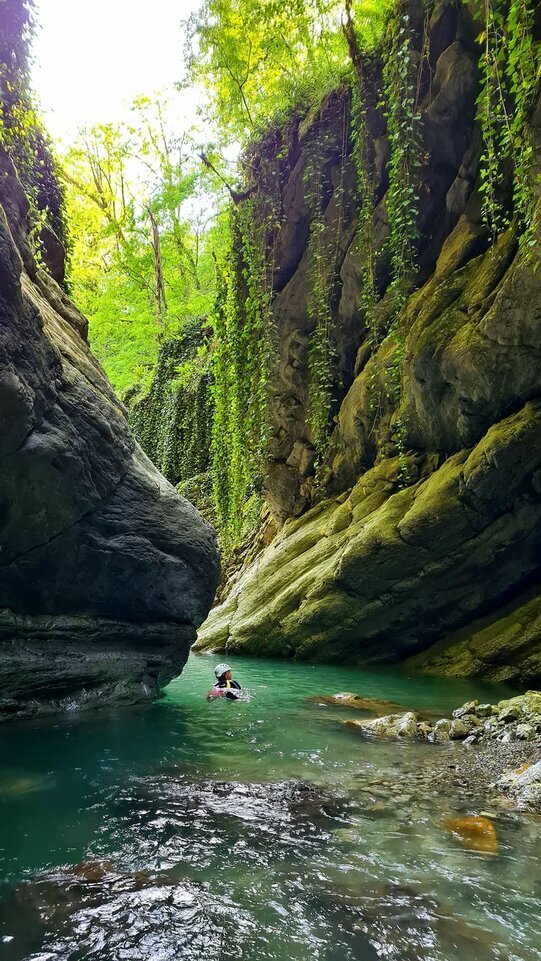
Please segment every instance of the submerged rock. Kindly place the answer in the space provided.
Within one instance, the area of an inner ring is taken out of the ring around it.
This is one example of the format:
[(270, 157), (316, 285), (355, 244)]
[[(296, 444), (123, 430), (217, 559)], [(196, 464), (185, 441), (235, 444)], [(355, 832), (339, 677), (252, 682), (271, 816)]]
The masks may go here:
[(443, 822), (443, 827), (457, 838), (462, 846), (472, 850), (485, 853), (496, 854), (499, 849), (499, 844), (496, 829), (493, 823), (489, 818), (482, 816), (466, 816), (468, 817), (446, 818)]
[(372, 883), (357, 891), (352, 885), (339, 892), (347, 899), (348, 911), (343, 923), (353, 925), (353, 929), (362, 931), (369, 940), (373, 954), (361, 946), (353, 957), (373, 960), (385, 958), (391, 961), (427, 961), (449, 957), (449, 953), (478, 961), (492, 961), (503, 958), (502, 950), (494, 933), (482, 929), (459, 916), (451, 905), (440, 902), (431, 892), (420, 885), (404, 883), (376, 884)]
[(137, 783), (137, 793), (161, 803), (168, 801), (174, 808), (175, 817), (191, 814), (195, 811), (208, 814), (213, 818), (235, 819), (254, 825), (265, 825), (267, 831), (282, 830), (288, 825), (299, 825), (308, 820), (312, 824), (325, 824), (331, 818), (341, 813), (345, 800), (311, 783), (296, 780), (274, 781), (266, 783), (207, 780), (196, 781), (168, 775), (156, 778), (142, 779)]
[(370, 712), (377, 715), (383, 716), (390, 713), (396, 713), (405, 711), (404, 706), (382, 699), (363, 697), (350, 692), (342, 692), (334, 695), (314, 695), (307, 698), (310, 702), (327, 705), (350, 708), (363, 711)]
[(53, 280), (34, 262), (27, 239), (29, 206), (8, 156), (0, 149), (0, 717), (43, 710), (75, 709), (112, 702), (146, 700), (181, 670), (197, 628), (209, 611), (218, 579), (218, 554), (214, 532), (195, 510), (161, 476), (131, 437), (123, 408), (88, 347), (86, 322)]
[(49, 789), (53, 783), (51, 776), (37, 775), (23, 771), (17, 771), (3, 770), (0, 776), (0, 800), (7, 801), (14, 800), (22, 796), (29, 794), (43, 791)]

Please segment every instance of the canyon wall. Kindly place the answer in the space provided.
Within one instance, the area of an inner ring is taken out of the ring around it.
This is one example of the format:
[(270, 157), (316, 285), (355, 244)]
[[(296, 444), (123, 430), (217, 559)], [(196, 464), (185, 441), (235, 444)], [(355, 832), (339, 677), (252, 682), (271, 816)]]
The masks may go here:
[[(541, 677), (541, 308), (541, 281), (531, 249), (520, 245), (513, 225), (501, 231), (494, 243), (484, 223), (479, 175), (482, 140), (476, 118), (480, 26), (473, 21), (468, 5), (440, 0), (425, 23), (422, 3), (410, 3), (414, 54), (420, 64), (421, 138), (417, 209), (419, 232), (416, 280), (388, 335), (392, 313), (390, 255), (384, 244), (389, 235), (389, 137), (381, 100), (381, 64), (372, 64), (367, 75), (366, 120), (372, 155), (373, 235), (380, 250), (375, 277), (381, 297), (369, 326), (363, 298), (363, 243), (351, 130), (344, 141), (344, 122), (351, 124), (351, 94), (347, 86), (332, 93), (312, 116), (293, 118), (284, 130), (272, 132), (251, 157), (255, 190), (269, 192), (273, 153), (277, 160), (283, 219), (276, 249), (274, 316), (277, 350), (273, 388), (271, 455), (267, 479), (267, 502), (282, 531), (231, 587), (227, 600), (214, 610), (199, 634), (198, 648), (352, 662), (414, 659), (411, 666), (442, 672), (531, 681)], [(316, 473), (316, 444), (309, 427), (309, 355), (315, 320), (309, 308), (314, 260), (306, 176), (315, 137), (325, 145), (321, 160), (326, 190), (323, 230), (338, 257), (330, 295), (337, 366), (335, 418), (330, 444)], [(541, 106), (538, 100), (531, 117), (535, 186), (539, 195)], [(537, 199), (533, 235), (538, 250), (541, 210)]]
[(87, 345), (87, 323), (54, 280), (33, 258), (28, 240), (29, 206), (8, 155), (0, 151), (0, 717), (29, 713), (149, 699), (182, 668), (196, 632), (212, 603), (220, 571), (214, 532), (193, 507), (168, 484), (132, 438), (124, 409)]

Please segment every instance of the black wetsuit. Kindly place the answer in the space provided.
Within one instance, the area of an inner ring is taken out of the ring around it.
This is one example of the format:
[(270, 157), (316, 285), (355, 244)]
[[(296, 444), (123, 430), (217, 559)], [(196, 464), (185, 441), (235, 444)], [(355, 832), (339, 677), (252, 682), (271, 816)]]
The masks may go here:
[(229, 681), (229, 686), (227, 681), (221, 679), (215, 683), (214, 688), (217, 689), (227, 689), (225, 696), (231, 699), (238, 699), (238, 694), (234, 693), (241, 690), (241, 686), (237, 681), (233, 680)]

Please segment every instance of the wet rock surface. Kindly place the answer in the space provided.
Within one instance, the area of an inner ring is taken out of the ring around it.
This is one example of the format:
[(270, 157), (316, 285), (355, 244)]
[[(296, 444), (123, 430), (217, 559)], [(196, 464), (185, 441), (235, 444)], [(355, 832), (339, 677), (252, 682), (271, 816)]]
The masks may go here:
[(155, 697), (160, 687), (181, 670), (197, 627), (209, 611), (218, 578), (218, 555), (214, 533), (194, 508), (168, 485), (132, 439), (123, 408), (86, 342), (86, 322), (52, 278), (34, 262), (27, 239), (29, 206), (8, 156), (0, 151), (0, 716), (97, 706), (109, 702), (131, 702)]
[[(531, 741), (541, 747), (541, 694), (536, 691), (529, 691), (524, 694), (501, 701), (494, 705), (471, 701), (454, 710), (451, 718), (440, 718), (433, 723), (428, 720), (426, 714), (406, 711), (401, 714), (384, 714), (380, 711), (373, 711), (381, 715), (375, 720), (358, 720), (345, 722), (369, 734), (392, 736), (426, 737), (430, 742), (443, 743), (450, 740), (463, 741), (468, 746), (491, 739), (510, 743), (514, 741)], [(345, 707), (357, 707), (354, 695), (338, 695), (328, 697), (324, 703), (340, 704)], [(370, 710), (366, 701), (364, 709)]]
[[(405, 811), (427, 812), (434, 808), (434, 799), (438, 798), (444, 816), (479, 816), (488, 810), (496, 812), (495, 817), (518, 817), (514, 811), (541, 812), (538, 794), (538, 783), (541, 779), (540, 747), (532, 743), (525, 744), (487, 741), (465, 752), (460, 743), (449, 741), (432, 746), (427, 742), (423, 765), (400, 763), (391, 776), (373, 776), (358, 775), (359, 791), (376, 806), (375, 816), (390, 816), (395, 802), (405, 805)], [(531, 792), (525, 789), (531, 785)]]
[(366, 721), (354, 720), (346, 721), (345, 724), (356, 729), (360, 729), (364, 734), (386, 737), (417, 737), (418, 720), (417, 715), (412, 712), (406, 712), (403, 714), (393, 714), (381, 717), (374, 720), (364, 720)]
[[(290, 884), (293, 901), (282, 922), (315, 916), (318, 924), (301, 922), (299, 949), (290, 956), (300, 960), (308, 934), (314, 957), (327, 961), (361, 958), (366, 961), (388, 958), (398, 961), (444, 961), (448, 944), (456, 957), (461, 950), (478, 961), (509, 961), (498, 935), (455, 916), (452, 908), (420, 883), (369, 879), (346, 862), (331, 884), (323, 871), (317, 890), (306, 890), (289, 861), (293, 850), (313, 856), (335, 837), (362, 829), (367, 820), (389, 817), (398, 810), (412, 824), (431, 819), (437, 832), (456, 839), (458, 845), (480, 857), (498, 856), (498, 831), (514, 817), (506, 812), (463, 814), (453, 780), (448, 747), (425, 766), (400, 761), (390, 777), (358, 774), (358, 788), (342, 799), (313, 784), (293, 780), (262, 784), (190, 779), (170, 773), (140, 778), (118, 797), (116, 814), (128, 838), (132, 819), (142, 862), (153, 852), (164, 867), (122, 867), (127, 857), (133, 862), (134, 850), (125, 849), (118, 858), (91, 858), (74, 865), (46, 872), (16, 886), (0, 900), (0, 937), (5, 961), (78, 961), (84, 957), (104, 961), (165, 961), (206, 959), (280, 957), (275, 924), (254, 916), (258, 896), (272, 901), (277, 879)], [(195, 851), (199, 865), (203, 865), (205, 845), (221, 844), (236, 821), (239, 831), (237, 844), (223, 848), (226, 875), (234, 874), (236, 865), (251, 866), (251, 895), (244, 905), (225, 891), (223, 882), (213, 893), (194, 876), (191, 860)], [(449, 815), (438, 820), (438, 806), (429, 795), (445, 783), (447, 787)], [(336, 932), (333, 945), (322, 937), (329, 923)], [(534, 961), (536, 952), (521, 951), (521, 960)], [(133, 802), (144, 805), (144, 820)], [(469, 792), (469, 808), (479, 799)], [(258, 858), (264, 873), (259, 881)]]
[[(490, 933), (453, 916), (450, 906), (442, 903), (436, 898), (414, 886), (395, 882), (373, 886), (361, 895), (351, 886), (342, 892), (347, 905), (347, 923), (353, 932), (362, 932), (368, 939), (372, 951), (365, 949), (360, 957), (367, 960), (389, 958), (395, 961), (428, 961), (439, 956), (439, 946), (443, 943), (452, 943), (457, 952), (465, 952), (465, 957), (473, 958), (477, 961), (508, 961), (502, 948)], [(535, 955), (530, 955), (527, 961), (533, 961)]]
[(347, 807), (347, 799), (311, 784), (297, 781), (247, 783), (193, 780), (172, 775), (140, 779), (118, 797), (116, 807), (118, 815), (125, 824), (127, 819), (139, 824), (141, 809), (145, 810), (149, 825), (144, 834), (158, 843), (161, 859), (174, 861), (178, 854), (179, 842), (195, 829), (199, 832), (200, 845), (212, 844), (215, 836), (221, 834), (227, 825), (234, 825), (239, 837), (239, 847), (234, 854), (242, 858), (243, 849), (269, 851), (273, 858), (301, 837), (309, 847), (310, 838), (319, 838), (337, 824)]
[(66, 871), (51, 872), (19, 886), (0, 905), (0, 935), (3, 959), (17, 961), (29, 957), (46, 961), (65, 959), (95, 958), (101, 961), (148, 961), (158, 958), (168, 961), (179, 958), (218, 958), (235, 956), (223, 948), (224, 942), (240, 944), (243, 940), (242, 919), (237, 912), (234, 922), (228, 915), (227, 906), (216, 902), (201, 886), (164, 872), (121, 872), (110, 862), (97, 861), (76, 866)]
[(350, 708), (357, 710), (364, 711), (383, 716), (393, 712), (397, 712), (405, 710), (401, 705), (396, 704), (391, 701), (364, 697), (358, 695), (351, 692), (343, 692), (333, 695), (314, 695), (309, 698), (310, 702), (322, 705)]
[[(104, 854), (31, 877), (0, 897), (0, 941), (6, 961), (132, 961), (164, 961), (236, 958), (305, 960), (307, 953), (318, 961), (445, 961), (463, 956), (481, 961), (510, 961), (501, 933), (457, 916), (451, 904), (427, 888), (426, 879), (403, 881), (389, 878), (390, 864), (357, 862), (354, 853), (360, 837), (387, 824), (400, 834), (405, 850), (419, 830), (426, 835), (426, 843), (453, 847), (483, 861), (501, 857), (500, 837), (523, 831), (525, 815), (489, 804), (479, 778), (470, 777), (459, 762), (459, 746), (449, 743), (440, 747), (426, 743), (421, 755), (397, 754), (389, 770), (360, 769), (347, 794), (301, 780), (246, 782), (193, 778), (180, 774), (174, 765), (163, 764), (157, 772), (133, 778), (109, 799), (112, 817), (103, 842)], [(316, 862), (318, 885), (305, 884), (303, 869)], [(476, 757), (486, 771), (481, 747), (460, 754), (468, 765)], [(523, 961), (539, 961), (536, 953), (521, 943), (516, 955)], [(219, 855), (212, 883), (200, 878)], [(517, 745), (497, 744), (510, 757)], [(117, 853), (105, 854), (106, 846)]]
[(445, 818), (441, 825), (454, 835), (464, 847), (470, 850), (491, 854), (498, 854), (499, 844), (496, 829), (491, 819), (484, 815), (471, 815), (461, 817)]
[(534, 764), (523, 763), (518, 769), (504, 774), (495, 784), (495, 788), (501, 790), (513, 799), (519, 810), (529, 810), (541, 812), (541, 759)]
[[(353, 790), (361, 819), (390, 822), (397, 820), (404, 828), (421, 829), (424, 824), (429, 835), (441, 841), (448, 836), (466, 850), (493, 855), (500, 851), (500, 838), (529, 830), (526, 818), (533, 818), (532, 830), (537, 831), (538, 815), (533, 805), (520, 804), (510, 791), (509, 786), (517, 776), (515, 772), (535, 768), (535, 755), (532, 750), (518, 751), (514, 744), (474, 748), (471, 752), (462, 752), (458, 745), (450, 743), (443, 747), (433, 748), (428, 747), (423, 765), (400, 759), (393, 769), (376, 774), (366, 769), (356, 775), (357, 785)], [(502, 779), (502, 771), (508, 772)]]

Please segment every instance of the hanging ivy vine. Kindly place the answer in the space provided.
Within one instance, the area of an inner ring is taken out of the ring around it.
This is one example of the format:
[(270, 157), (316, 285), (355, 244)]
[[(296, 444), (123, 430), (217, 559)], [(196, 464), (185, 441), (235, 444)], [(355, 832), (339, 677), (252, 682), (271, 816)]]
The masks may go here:
[(419, 238), (418, 217), (419, 193), (418, 188), (421, 159), (420, 113), (418, 102), (418, 69), (412, 56), (412, 40), (413, 36), (408, 8), (405, 2), (400, 2), (388, 29), (388, 43), (383, 70), (383, 106), (390, 149), (388, 168), (387, 214), (390, 232), (387, 244), (391, 258), (391, 292), (396, 312), (403, 306), (416, 269), (416, 244)]
[[(416, 254), (419, 237), (419, 175), (422, 153), (420, 95), (422, 72), (428, 57), (428, 33), (426, 29), (420, 58), (416, 64), (413, 54), (414, 35), (407, 1), (399, 0), (388, 25), (382, 76), (382, 98), (380, 103), (386, 122), (390, 153), (388, 165), (389, 183), (386, 198), (389, 232), (386, 248), (390, 256), (391, 279), (387, 294), (390, 301), (391, 317), (386, 337), (392, 346), (391, 358), (383, 377), (388, 398), (395, 408), (394, 433), (400, 464), (401, 484), (408, 484), (406, 449), (407, 429), (400, 411), (402, 369), (405, 349), (400, 315), (412, 287), (417, 267)], [(425, 28), (428, 21), (428, 11), (425, 11)], [(375, 368), (373, 380), (379, 375)]]
[[(479, 0), (479, 13), (483, 21), (483, 29), (478, 38), (481, 49), (480, 61), (481, 87), (477, 104), (484, 145), (481, 161), (480, 174), (484, 219), (493, 237), (510, 225), (513, 215), (520, 232), (520, 244), (530, 248), (535, 246), (532, 225), (534, 200), (533, 175), (534, 149), (528, 129), (528, 121), (534, 101), (539, 67), (539, 44), (535, 44), (533, 36), (534, 16), (534, 4), (529, 0)], [(506, 202), (506, 182), (512, 168), (512, 206)]]
[(369, 137), (366, 118), (367, 114), (368, 98), (364, 76), (359, 76), (352, 89), (352, 122), (353, 156), (355, 165), (357, 198), (359, 210), (358, 229), (358, 240), (360, 276), (360, 307), (366, 320), (369, 340), (372, 346), (376, 345), (377, 335), (374, 323), (374, 308), (378, 299), (376, 287), (375, 267), (378, 252), (374, 232), (374, 200), (373, 179), (374, 175), (372, 158), (369, 148)]
[[(342, 98), (343, 107), (339, 170), (333, 189), (336, 206), (332, 223), (328, 215), (328, 201), (333, 191), (329, 172), (336, 157), (336, 134), (316, 121), (302, 147), (305, 155), (305, 197), (310, 209), (308, 314), (311, 330), (308, 353), (308, 427), (321, 465), (327, 450), (338, 378), (333, 303), (343, 221), (344, 171), (351, 127), (359, 212), (358, 239), (361, 279), (361, 306), (368, 328), (368, 338), (374, 352), (387, 338), (390, 350), (380, 352), (390, 358), (385, 369), (373, 367), (394, 410), (394, 435), (403, 473), (403, 483), (407, 483), (406, 430), (400, 410), (404, 341), (401, 313), (415, 281), (419, 235), (419, 202), (422, 141), (421, 94), (427, 62), (431, 0), (426, 1), (424, 38), (416, 38), (407, 0), (398, 0), (390, 17), (383, 46), (381, 108), (385, 118), (390, 149), (386, 202), (389, 233), (383, 250), (376, 249), (374, 229), (373, 156), (367, 126), (368, 93), (363, 65), (354, 46), (351, 14), (348, 41), (356, 75), (350, 100)], [(259, 502), (268, 460), (272, 365), (276, 350), (272, 310), (275, 241), (282, 214), (279, 184), (270, 192), (264, 187), (231, 207), (227, 248), (218, 265), (219, 291), (213, 318), (212, 376), (213, 384), (212, 470), (217, 517), (223, 545), (227, 551), (242, 538), (248, 506)], [(482, 82), (478, 105), (485, 146), (480, 168), (485, 217), (493, 233), (510, 221), (505, 201), (506, 177), (513, 176), (513, 209), (527, 243), (531, 245), (533, 147), (526, 133), (538, 72), (538, 52), (532, 38), (533, 0), (478, 0), (486, 26), (480, 38)], [(390, 308), (385, 329), (376, 323), (380, 296), (376, 281), (376, 261), (386, 253), (391, 273), (386, 295)]]
[(213, 419), (213, 406), (208, 341), (199, 321), (191, 321), (179, 337), (166, 341), (161, 347), (150, 391), (145, 397), (129, 402), (130, 425), (141, 446), (168, 480), (175, 485), (209, 470), (210, 463), (210, 443)]
[(242, 536), (247, 515), (261, 497), (268, 454), (269, 428), (269, 395), (272, 358), (275, 352), (272, 312), (272, 280), (274, 269), (274, 240), (276, 233), (276, 204), (252, 196), (230, 208), (230, 238), (225, 257), (219, 266), (220, 276), (219, 290), (214, 317), (214, 337), (213, 360), (215, 413), (213, 431), (212, 454), (216, 512), (224, 550), (229, 551)]
[[(347, 152), (350, 110), (347, 97), (341, 96), (341, 136), (338, 169), (338, 181), (333, 191), (328, 179), (330, 166), (337, 150), (332, 130), (324, 130), (321, 124), (315, 124), (311, 140), (306, 144), (306, 163), (304, 173), (305, 198), (310, 211), (310, 230), (308, 246), (310, 261), (309, 283), (310, 287), (307, 305), (308, 318), (313, 329), (310, 337), (308, 355), (308, 422), (311, 439), (317, 453), (316, 468), (322, 463), (328, 446), (332, 413), (338, 384), (337, 359), (332, 304), (339, 261), (339, 246), (342, 230), (344, 211), (344, 177)], [(331, 191), (336, 206), (334, 223), (327, 223), (325, 215)]]

